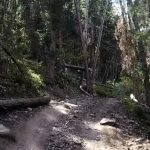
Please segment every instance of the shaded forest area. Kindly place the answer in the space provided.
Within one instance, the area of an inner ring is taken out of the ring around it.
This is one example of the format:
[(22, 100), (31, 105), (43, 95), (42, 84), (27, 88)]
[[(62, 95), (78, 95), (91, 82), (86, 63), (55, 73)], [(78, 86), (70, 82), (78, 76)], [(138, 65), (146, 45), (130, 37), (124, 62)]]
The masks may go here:
[[(35, 104), (37, 105), (48, 104), (50, 100), (48, 97), (55, 96), (61, 99), (65, 99), (73, 95), (83, 95), (91, 97), (108, 98), (112, 98), (119, 99), (129, 112), (132, 113), (143, 122), (150, 135), (150, 86), (150, 0), (1, 0), (0, 3), (0, 108), (5, 110), (7, 108), (24, 106), (29, 107)], [(32, 97), (41, 97), (35, 99)]]
[(1, 74), (1, 93), (2, 97), (21, 95), (25, 92), (29, 94), (33, 93), (38, 94), (43, 94), (44, 89), (49, 86), (52, 87), (56, 85), (61, 88), (66, 88), (72, 84), (78, 87), (84, 82), (87, 86), (85, 90), (92, 94), (95, 83), (106, 84), (107, 80), (111, 82), (119, 78), (121, 71), (120, 53), (115, 35), (115, 30), (118, 16), (113, 15), (111, 0), (107, 2), (99, 1), (90, 1), (86, 3), (85, 1), (74, 1), (70, 0), (66, 1), (54, 1), (50, 0), (38, 1), (11, 1), (3, 0), (0, 5), (1, 19), (0, 29), (1, 33), (0, 43), (1, 49), (1, 58), (0, 62)]
[(150, 13), (149, 11), (150, 5), (148, 0), (141, 1), (139, 0), (131, 1), (133, 0), (121, 0), (117, 2), (109, 0), (106, 1), (98, 0), (87, 1), (71, 0), (64, 1), (60, 0), (55, 1), (51, 0), (38, 1), (16, 0), (2, 0), (0, 3), (0, 58), (0, 90), (1, 97), (22, 97), (37, 95), (44, 95), (46, 90), (55, 87), (63, 89), (69, 89), (70, 86), (80, 88), (87, 94), (92, 94), (96, 93), (101, 96), (116, 97), (128, 97), (132, 93), (138, 99), (142, 100), (142, 102), (150, 106), (149, 93), (149, 85), (149, 25)]

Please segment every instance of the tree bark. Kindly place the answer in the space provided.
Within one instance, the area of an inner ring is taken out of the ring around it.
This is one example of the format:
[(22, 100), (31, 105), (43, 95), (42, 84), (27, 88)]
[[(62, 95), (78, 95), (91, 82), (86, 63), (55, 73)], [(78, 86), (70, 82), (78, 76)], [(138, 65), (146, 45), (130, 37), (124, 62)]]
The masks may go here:
[(122, 16), (124, 23), (127, 23), (126, 11), (126, 7), (125, 2), (124, 0), (119, 0), (121, 10)]
[(105, 19), (108, 3), (108, 0), (106, 0), (105, 6), (104, 7), (104, 11), (101, 24), (99, 31), (98, 42), (97, 41), (97, 46), (95, 52), (96, 50), (94, 57), (92, 61), (94, 62), (92, 66), (92, 73), (89, 69), (89, 67), (87, 55), (88, 51), (87, 53), (88, 45), (88, 27), (89, 15), (88, 17), (89, 9), (89, 0), (86, 0), (85, 17), (84, 31), (82, 28), (80, 12), (80, 1), (78, 0), (74, 0), (77, 16), (78, 21), (79, 25), (80, 34), (82, 45), (84, 58), (85, 68), (87, 88), (87, 90), (89, 93), (93, 93), (93, 85), (95, 81), (97, 65), (98, 59), (100, 54), (100, 50), (98, 49), (100, 49), (102, 36), (103, 30)]
[(80, 1), (78, 0), (74, 0), (75, 7), (78, 21), (80, 35), (82, 47), (82, 52), (84, 56), (84, 60), (85, 68), (86, 78), (87, 88), (88, 92), (92, 93), (93, 92), (93, 88), (91, 82), (90, 74), (89, 69), (87, 55), (87, 50), (88, 46), (87, 41), (88, 23), (88, 14), (89, 0), (86, 0), (86, 7), (85, 18), (85, 22), (84, 31), (83, 31), (81, 22), (80, 9)]
[(74, 70), (78, 70), (85, 71), (85, 68), (83, 67), (73, 65), (65, 64), (64, 63), (64, 67), (69, 68)]
[(96, 75), (96, 69), (98, 61), (98, 60), (100, 53), (101, 40), (102, 40), (103, 31), (105, 20), (107, 8), (108, 2), (108, 0), (106, 0), (106, 2), (103, 15), (102, 18), (101, 25), (99, 31), (98, 40), (96, 48), (95, 56), (94, 57), (94, 61), (92, 62), (94, 62), (93, 66), (92, 70), (93, 68), (92, 82), (94, 82)]

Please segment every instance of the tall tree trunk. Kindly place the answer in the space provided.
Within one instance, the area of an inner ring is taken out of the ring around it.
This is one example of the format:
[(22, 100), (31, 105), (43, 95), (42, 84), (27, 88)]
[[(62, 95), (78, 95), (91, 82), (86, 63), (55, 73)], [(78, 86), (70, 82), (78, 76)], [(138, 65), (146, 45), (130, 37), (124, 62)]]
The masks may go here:
[(150, 105), (150, 88), (149, 73), (149, 67), (148, 69), (146, 58), (147, 56), (144, 44), (142, 40), (141, 39), (138, 43), (139, 53), (139, 58), (142, 65), (142, 69), (144, 77), (144, 87), (146, 102), (149, 107)]
[[(144, 45), (144, 41), (143, 43), (142, 39), (139, 39), (138, 43), (137, 44), (139, 52), (139, 53), (138, 57), (140, 62), (142, 65), (142, 70), (144, 77), (144, 89), (147, 106), (148, 104), (150, 107), (150, 88), (149, 73), (149, 69), (147, 65), (147, 59), (146, 61), (147, 55), (146, 50)], [(135, 29), (136, 32), (140, 32), (140, 28), (137, 15), (135, 13), (132, 18)], [(128, 0), (127, 3), (129, 7), (133, 6), (132, 1), (130, 0)]]
[(120, 5), (121, 9), (121, 12), (124, 23), (127, 23), (126, 8), (125, 0), (119, 0)]
[(93, 63), (94, 62), (93, 66), (92, 70), (93, 69), (92, 79), (92, 83), (94, 83), (96, 77), (96, 73), (98, 60), (100, 53), (100, 49), (102, 38), (104, 26), (105, 21), (106, 17), (107, 8), (108, 4), (108, 0), (106, 0), (105, 7), (104, 8), (104, 12), (102, 18), (101, 25), (99, 31), (98, 40), (95, 53), (94, 59)]
[(98, 41), (97, 44), (94, 56), (94, 60), (91, 60), (94, 62), (92, 66), (92, 72), (89, 68), (88, 60), (87, 57), (88, 41), (88, 27), (89, 15), (88, 17), (89, 9), (89, 0), (86, 0), (85, 16), (85, 20), (84, 31), (82, 28), (80, 12), (80, 0), (74, 0), (76, 10), (79, 26), (80, 34), (82, 45), (84, 58), (85, 68), (86, 76), (87, 88), (88, 92), (93, 93), (93, 85), (95, 81), (97, 68), (97, 64), (100, 53), (100, 48), (101, 44), (102, 36), (105, 20), (107, 9), (108, 4), (108, 0), (106, 0), (104, 8), (104, 12), (102, 18), (101, 25), (99, 29)]
[(52, 29), (50, 33), (51, 44), (50, 45), (48, 55), (49, 53), (49, 57), (47, 57), (47, 69), (46, 67), (47, 71), (47, 82), (51, 84), (54, 84), (55, 75), (55, 71), (56, 59), (56, 42), (55, 33)]
[(77, 17), (79, 26), (80, 37), (81, 39), (82, 48), (82, 52), (84, 56), (84, 62), (85, 66), (86, 78), (87, 88), (88, 92), (93, 93), (93, 86), (91, 82), (91, 79), (89, 69), (87, 55), (87, 50), (88, 46), (87, 41), (88, 25), (88, 14), (89, 0), (86, 0), (86, 4), (85, 19), (85, 24), (84, 29), (83, 31), (82, 26), (80, 12), (80, 0), (74, 0), (74, 2), (76, 10)]

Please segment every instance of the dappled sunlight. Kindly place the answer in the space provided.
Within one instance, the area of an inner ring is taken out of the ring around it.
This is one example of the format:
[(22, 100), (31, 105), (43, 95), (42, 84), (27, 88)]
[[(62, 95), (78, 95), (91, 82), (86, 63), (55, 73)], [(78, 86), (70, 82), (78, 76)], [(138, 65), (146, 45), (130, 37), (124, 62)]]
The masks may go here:
[(59, 112), (63, 114), (68, 115), (71, 110), (78, 107), (79, 106), (71, 103), (65, 102), (64, 101), (58, 102), (54, 100), (51, 101), (51, 106)]
[(66, 105), (72, 108), (77, 108), (79, 106), (71, 103), (66, 103), (68, 102), (64, 103)]
[(98, 122), (94, 122), (84, 121), (85, 126), (87, 126), (87, 127), (92, 129), (95, 130), (99, 130), (100, 126), (100, 123)]
[(53, 108), (57, 110), (59, 112), (66, 115), (69, 113), (68, 109), (66, 109), (63, 105), (59, 105), (57, 106), (53, 106)]
[(31, 145), (28, 145), (30, 146), (26, 149), (33, 150), (40, 150), (39, 146), (35, 143), (31, 143)]
[(118, 147), (117, 147), (117, 143), (115, 143), (117, 142), (113, 143), (113, 145), (105, 141), (103, 141), (103, 137), (102, 139), (99, 133), (99, 137), (95, 137), (95, 139), (93, 138), (94, 139), (89, 139), (85, 137), (86, 138), (80, 138), (82, 137), (71, 134), (68, 134), (67, 137), (68, 139), (74, 142), (82, 145), (82, 149), (87, 150), (116, 150), (116, 148), (120, 149), (119, 148), (119, 144)]
[(106, 126), (100, 125), (100, 122), (89, 122), (85, 121), (84, 123), (87, 127), (88, 128), (93, 129), (91, 130), (95, 130), (100, 134), (100, 138), (99, 139), (98, 137), (96, 141), (86, 140), (87, 145), (88, 147), (92, 145), (90, 144), (94, 143), (95, 147), (97, 142), (99, 142), (97, 140), (100, 140), (101, 144), (100, 143), (97, 145), (101, 145), (103, 149), (104, 148), (103, 145), (104, 147), (104, 145), (108, 147), (118, 147), (120, 145), (124, 145), (123, 136), (123, 135), (120, 129), (118, 128), (117, 128), (110, 126)]
[(69, 109), (66, 108), (64, 104), (60, 104), (56, 103), (55, 105), (55, 103), (51, 103), (51, 106), (55, 109), (62, 114), (68, 115), (69, 113)]
[(77, 143), (81, 142), (82, 144), (82, 140), (80, 136), (79, 138), (79, 136), (68, 133), (67, 136), (67, 138)]
[(57, 121), (57, 117), (56, 117), (55, 113), (51, 113), (53, 114), (49, 113), (49, 114), (46, 112), (42, 112), (43, 115), (45, 119), (49, 121), (49, 122), (53, 121)]
[(89, 140), (86, 139), (84, 142), (84, 144), (85, 150), (106, 150), (107, 149), (107, 145), (106, 145), (102, 142), (101, 141)]
[[(68, 139), (69, 139), (76, 143), (82, 144), (82, 145), (84, 149), (85, 150), (96, 150), (97, 149), (104, 148), (104, 146), (102, 142), (98, 140), (99, 141), (97, 141), (93, 139), (94, 140), (89, 140), (86, 138), (82, 138), (78, 136), (71, 134), (69, 134), (67, 135)], [(99, 143), (101, 143), (101, 147), (98, 146), (100, 146)]]

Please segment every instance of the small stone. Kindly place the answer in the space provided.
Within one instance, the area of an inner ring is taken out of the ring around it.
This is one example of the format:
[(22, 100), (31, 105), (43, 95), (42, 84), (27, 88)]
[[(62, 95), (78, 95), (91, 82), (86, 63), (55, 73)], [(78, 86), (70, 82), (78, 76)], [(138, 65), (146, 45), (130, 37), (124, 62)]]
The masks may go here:
[(138, 148), (139, 149), (143, 148), (143, 146), (141, 145), (139, 145)]
[(99, 137), (98, 135), (96, 138), (96, 141), (100, 141), (101, 139), (100, 135)]
[(32, 108), (28, 108), (27, 107), (28, 111), (32, 111)]
[(0, 134), (5, 134), (3, 133), (8, 134), (10, 131), (10, 129), (1, 124), (0, 125)]
[(116, 123), (116, 119), (112, 118), (114, 119), (107, 118), (103, 118), (100, 122), (101, 125), (103, 125), (116, 126), (117, 124)]
[(95, 118), (97, 116), (94, 114), (90, 114), (90, 117)]
[(69, 105), (65, 104), (65, 106), (64, 104), (65, 108), (70, 110), (71, 108)]
[(144, 138), (139, 138), (134, 141), (136, 142), (140, 142), (144, 140)]
[(19, 117), (16, 115), (13, 117), (16, 119)]

